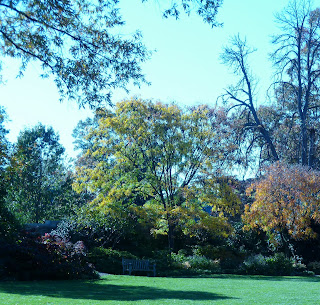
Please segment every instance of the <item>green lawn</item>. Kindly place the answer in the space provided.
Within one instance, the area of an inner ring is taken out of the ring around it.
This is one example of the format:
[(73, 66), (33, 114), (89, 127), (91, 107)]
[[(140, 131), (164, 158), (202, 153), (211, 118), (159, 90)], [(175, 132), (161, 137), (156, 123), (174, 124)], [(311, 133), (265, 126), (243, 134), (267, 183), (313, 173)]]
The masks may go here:
[(286, 277), (234, 276), (221, 275), (206, 278), (202, 277), (178, 278), (161, 278), (107, 275), (102, 280), (90, 281), (59, 281), (27, 282), (0, 282), (0, 304), (32, 304), (36, 305), (47, 304), (64, 304), (68, 305), (79, 304), (165, 304), (232, 304), (266, 304), (270, 305), (281, 304), (299, 305), (306, 304), (320, 304), (320, 278)]

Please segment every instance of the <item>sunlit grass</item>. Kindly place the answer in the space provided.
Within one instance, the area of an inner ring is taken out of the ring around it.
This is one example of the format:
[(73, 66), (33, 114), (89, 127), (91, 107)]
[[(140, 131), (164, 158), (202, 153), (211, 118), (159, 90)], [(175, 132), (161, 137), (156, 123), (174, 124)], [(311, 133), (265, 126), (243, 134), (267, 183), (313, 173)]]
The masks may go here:
[(0, 282), (0, 304), (30, 304), (35, 305), (48, 304), (66, 304), (70, 305), (76, 304), (185, 304), (284, 304), (320, 304), (320, 278), (288, 277), (258, 277), (224, 275), (205, 278), (200, 277), (190, 278), (162, 278), (108, 275), (101, 280), (93, 281), (62, 281), (6, 282)]

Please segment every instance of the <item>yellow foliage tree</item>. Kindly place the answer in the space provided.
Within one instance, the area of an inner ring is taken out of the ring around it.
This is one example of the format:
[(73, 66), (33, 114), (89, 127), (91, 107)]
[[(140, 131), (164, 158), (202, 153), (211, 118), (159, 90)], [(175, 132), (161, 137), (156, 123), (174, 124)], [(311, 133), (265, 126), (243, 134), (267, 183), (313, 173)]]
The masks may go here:
[[(183, 109), (174, 104), (168, 105), (159, 102), (155, 103), (138, 99), (133, 99), (116, 104), (114, 111), (102, 110), (99, 114), (100, 119), (97, 126), (92, 129), (89, 135), (89, 140), (92, 145), (87, 151), (85, 158), (94, 161), (85, 163), (77, 168), (77, 182), (75, 186), (79, 191), (88, 191), (95, 195), (94, 203), (103, 208), (112, 209), (121, 204), (129, 205), (142, 215), (146, 212), (155, 222), (154, 233), (168, 234), (169, 248), (173, 250), (175, 231), (180, 230), (189, 235), (195, 234), (199, 228), (207, 229), (226, 234), (230, 229), (227, 223), (227, 215), (235, 213), (239, 204), (239, 199), (233, 205), (222, 200), (217, 201), (217, 193), (212, 190), (217, 188), (215, 175), (228, 154), (233, 152), (234, 147), (230, 139), (230, 129), (225, 128), (223, 111), (203, 105), (189, 109)], [(219, 213), (213, 217), (203, 210), (207, 205)]]

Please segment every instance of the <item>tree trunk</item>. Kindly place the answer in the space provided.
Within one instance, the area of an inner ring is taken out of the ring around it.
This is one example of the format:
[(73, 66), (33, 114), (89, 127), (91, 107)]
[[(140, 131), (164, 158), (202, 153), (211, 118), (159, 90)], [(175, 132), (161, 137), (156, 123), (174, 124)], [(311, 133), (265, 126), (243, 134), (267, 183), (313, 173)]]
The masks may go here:
[(307, 144), (307, 129), (305, 120), (302, 120), (301, 129), (301, 165), (306, 165), (308, 164), (307, 159), (307, 153), (308, 149)]
[(262, 126), (260, 127), (260, 131), (264, 138), (267, 143), (272, 155), (273, 159), (273, 161), (279, 161), (279, 157), (272, 140), (270, 136), (268, 131)]
[(315, 136), (315, 130), (313, 127), (310, 131), (310, 139), (309, 152), (308, 163), (309, 167), (313, 168), (314, 156), (314, 152), (315, 148), (314, 150)]
[(39, 173), (38, 177), (37, 190), (36, 189), (37, 195), (37, 200), (35, 203), (35, 223), (39, 223), (40, 219), (41, 210), (42, 206), (42, 186), (43, 172), (42, 161), (40, 157), (39, 160)]
[(290, 238), (286, 230), (283, 230), (282, 233), (280, 233), (281, 240), (284, 253), (287, 257), (295, 257), (295, 253), (293, 246), (290, 242)]
[(174, 251), (174, 228), (172, 224), (169, 224), (168, 233), (168, 241), (169, 251), (172, 252)]
[(169, 251), (172, 252), (174, 251), (174, 224), (172, 222), (171, 217), (168, 217), (168, 243)]
[(282, 246), (284, 253), (287, 257), (290, 257), (290, 251), (289, 244), (287, 238), (283, 235), (285, 235), (284, 233), (280, 233), (281, 240)]

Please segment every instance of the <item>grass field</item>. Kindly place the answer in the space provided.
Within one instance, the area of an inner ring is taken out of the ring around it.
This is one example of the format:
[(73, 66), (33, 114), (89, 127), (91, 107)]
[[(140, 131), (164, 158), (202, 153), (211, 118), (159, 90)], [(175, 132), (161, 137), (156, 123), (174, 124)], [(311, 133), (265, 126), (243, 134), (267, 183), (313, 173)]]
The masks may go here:
[(299, 305), (306, 304), (320, 304), (320, 278), (286, 277), (239, 276), (219, 275), (208, 278), (201, 277), (189, 278), (161, 278), (107, 275), (100, 280), (92, 281), (59, 281), (27, 282), (0, 282), (0, 304), (9, 305), (13, 304), (52, 305), (64, 304), (69, 305), (88, 304), (146, 304), (150, 305), (161, 304), (197, 304), (201, 305), (210, 304), (266, 304), (270, 305), (281, 304)]

